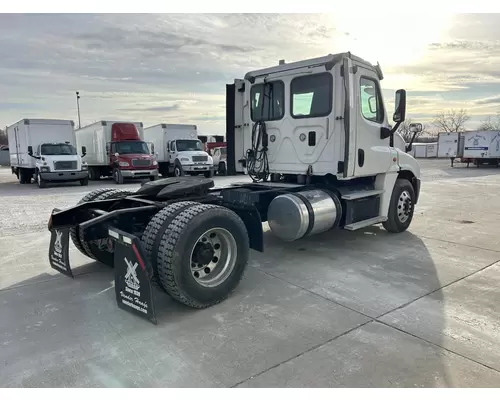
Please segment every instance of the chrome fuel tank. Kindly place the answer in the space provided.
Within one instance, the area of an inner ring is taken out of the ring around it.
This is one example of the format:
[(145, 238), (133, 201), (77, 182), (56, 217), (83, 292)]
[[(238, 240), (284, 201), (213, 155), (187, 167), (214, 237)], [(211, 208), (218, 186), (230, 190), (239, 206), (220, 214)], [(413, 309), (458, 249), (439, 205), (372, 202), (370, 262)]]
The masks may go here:
[(303, 237), (327, 231), (338, 225), (342, 214), (341, 204), (337, 196), (333, 193), (318, 189), (280, 195), (273, 199), (268, 210), (268, 223), (273, 234), (286, 241), (293, 241)]

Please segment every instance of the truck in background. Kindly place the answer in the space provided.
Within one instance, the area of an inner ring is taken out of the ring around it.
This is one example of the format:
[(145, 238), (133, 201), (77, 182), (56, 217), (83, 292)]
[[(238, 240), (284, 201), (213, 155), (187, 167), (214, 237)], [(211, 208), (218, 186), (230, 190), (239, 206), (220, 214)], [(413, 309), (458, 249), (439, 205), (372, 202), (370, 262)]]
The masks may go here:
[(214, 172), (218, 174), (219, 175), (227, 175), (227, 148), (228, 147), (225, 146), (221, 147), (216, 147), (212, 149), (212, 155), (214, 168)]
[(202, 174), (206, 177), (213, 177), (213, 162), (212, 158), (203, 148), (202, 141), (198, 138), (196, 125), (176, 124), (168, 124), (162, 123), (144, 129), (144, 139), (151, 143), (152, 151), (155, 155), (159, 166), (159, 171), (162, 176), (166, 177), (170, 175), (178, 176), (182, 176), (186, 174), (193, 175), (197, 175)]
[(116, 184), (123, 184), (125, 179), (144, 178), (155, 180), (158, 175), (158, 164), (144, 139), (143, 122), (104, 121), (100, 121), (75, 130), (78, 146), (85, 146), (87, 150), (86, 160), (88, 165), (90, 180), (98, 180), (102, 177), (113, 177)]
[(438, 158), (448, 158), (453, 159), (457, 157), (459, 148), (459, 144), (460, 132), (439, 132), (438, 135)]
[(482, 164), (487, 164), (499, 166), (500, 164), (500, 131), (472, 131), (463, 133), (464, 139), (464, 143), (462, 160), (463, 162), (472, 163), (478, 167)]
[(224, 147), (226, 146), (225, 137), (222, 135), (198, 135), (198, 139), (200, 139), (203, 144), (203, 148), (208, 154), (212, 156), (212, 150), (217, 147)]
[(16, 175), (19, 180), (20, 184), (30, 184), (33, 178), (40, 188), (46, 187), (49, 182), (72, 182), (79, 181), (82, 186), (88, 185), (88, 173), (87, 164), (81, 158), (85, 156), (86, 148), (82, 146), (82, 156), (78, 155), (73, 121), (67, 120), (45, 119), (23, 119), (6, 128), (9, 145), (10, 162), (12, 173)]

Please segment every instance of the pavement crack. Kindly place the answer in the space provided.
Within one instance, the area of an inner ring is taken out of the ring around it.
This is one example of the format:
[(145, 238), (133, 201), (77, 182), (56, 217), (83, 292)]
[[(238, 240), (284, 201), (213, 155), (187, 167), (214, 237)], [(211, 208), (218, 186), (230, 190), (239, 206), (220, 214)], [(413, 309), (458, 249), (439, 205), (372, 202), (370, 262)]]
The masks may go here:
[(282, 278), (274, 275), (266, 271), (254, 266), (251, 266), (260, 272), (286, 283), (291, 286), (295, 287), (304, 291), (314, 296), (322, 299), (341, 307), (356, 313), (372, 320), (374, 319), (374, 317), (366, 314), (358, 310), (352, 308), (336, 301), (332, 299), (321, 295), (311, 290), (301, 286), (295, 283), (293, 283)]
[(441, 239), (433, 237), (426, 236), (421, 234), (418, 234), (419, 237), (431, 240), (433, 240), (449, 244), (456, 246), (460, 246), (472, 248), (480, 250), (487, 251), (495, 253), (500, 253), (500, 250), (494, 250), (477, 246), (449, 241), (450, 240)]
[(333, 341), (350, 333), (364, 326), (373, 321), (373, 319), (369, 319), (371, 320), (365, 322), (334, 337), (329, 339), (326, 341), (301, 352), (268, 368), (262, 371), (257, 374), (243, 380), (231, 386), (232, 389), (246, 382), (264, 374), (265, 373), (293, 360), (305, 354), (315, 350), (323, 346), (328, 344)]
[(433, 342), (429, 340), (407, 331), (403, 329), (386, 322), (375, 319), (374, 321), (381, 324), (413, 337), (417, 339), (421, 340), (431, 345), (439, 348), (455, 355), (482, 366), (495, 372), (500, 374), (500, 370), (497, 369), (489, 365), (469, 357), (457, 352), (442, 345)]
[(425, 297), (433, 294), (441, 290), (461, 281), (466, 279), (491, 267), (500, 262), (500, 259), (481, 268), (455, 280), (437, 288), (408, 302), (397, 307), (378, 316), (373, 319), (377, 320), (377, 321), (381, 318), (393, 312), (401, 309), (406, 307), (411, 304)]

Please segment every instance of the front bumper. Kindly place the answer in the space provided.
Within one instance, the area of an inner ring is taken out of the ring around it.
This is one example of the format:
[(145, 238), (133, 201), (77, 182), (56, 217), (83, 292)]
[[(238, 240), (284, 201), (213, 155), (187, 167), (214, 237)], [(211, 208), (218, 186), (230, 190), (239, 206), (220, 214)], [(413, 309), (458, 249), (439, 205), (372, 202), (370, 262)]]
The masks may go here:
[(84, 179), (88, 177), (88, 170), (83, 170), (81, 171), (65, 171), (45, 172), (41, 172), (40, 175), (41, 178), (46, 181), (75, 181)]
[(157, 177), (158, 175), (158, 169), (153, 169), (149, 170), (120, 170), (121, 173), (124, 178), (139, 178), (150, 177), (152, 176)]
[(182, 167), (185, 172), (205, 172), (209, 171), (214, 168), (213, 167), (212, 165), (207, 165), (189, 164), (182, 164)]

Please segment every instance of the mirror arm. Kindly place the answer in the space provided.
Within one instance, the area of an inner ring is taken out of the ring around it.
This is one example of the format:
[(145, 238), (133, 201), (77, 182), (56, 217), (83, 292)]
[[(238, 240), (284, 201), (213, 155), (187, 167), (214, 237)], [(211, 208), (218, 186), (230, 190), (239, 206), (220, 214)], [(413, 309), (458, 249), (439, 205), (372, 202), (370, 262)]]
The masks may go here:
[(401, 125), (402, 121), (398, 122), (397, 122), (390, 132), (391, 136), (392, 135), (396, 132), (400, 125)]

